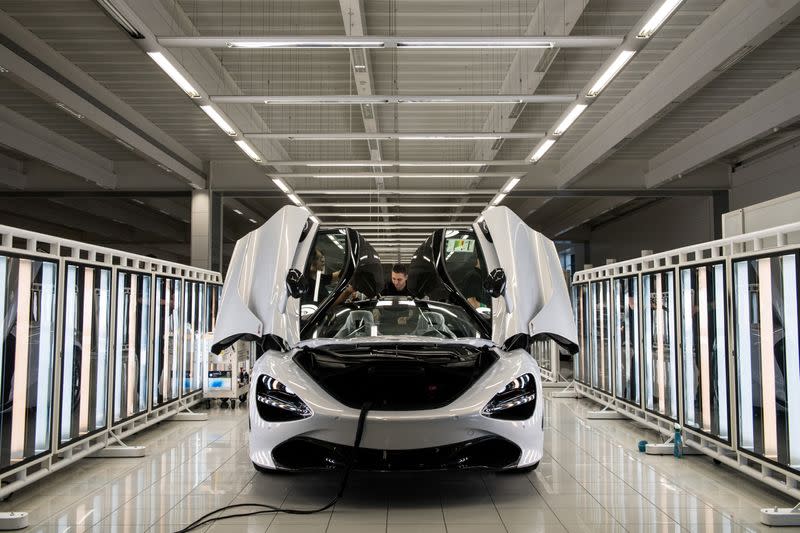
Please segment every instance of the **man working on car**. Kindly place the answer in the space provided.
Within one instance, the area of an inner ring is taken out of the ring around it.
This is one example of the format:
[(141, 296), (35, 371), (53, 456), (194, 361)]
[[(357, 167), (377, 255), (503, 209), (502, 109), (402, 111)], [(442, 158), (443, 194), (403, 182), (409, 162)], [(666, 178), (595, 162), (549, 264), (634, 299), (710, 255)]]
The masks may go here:
[(382, 292), (382, 296), (409, 296), (410, 294), (407, 287), (408, 274), (405, 265), (398, 263), (393, 265), (391, 275), (391, 281), (386, 284)]

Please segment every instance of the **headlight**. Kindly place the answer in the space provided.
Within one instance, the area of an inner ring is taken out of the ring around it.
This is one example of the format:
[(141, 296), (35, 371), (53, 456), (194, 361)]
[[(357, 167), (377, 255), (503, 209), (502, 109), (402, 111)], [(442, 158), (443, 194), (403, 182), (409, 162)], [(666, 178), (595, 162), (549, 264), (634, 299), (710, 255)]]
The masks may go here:
[(279, 422), (303, 419), (312, 415), (312, 411), (300, 398), (280, 382), (268, 375), (263, 375), (258, 378), (256, 385), (256, 406), (259, 414), (262, 419), (269, 422)]
[(536, 404), (536, 388), (534, 376), (529, 373), (512, 380), (502, 391), (495, 395), (489, 403), (482, 409), (482, 414), (488, 417), (506, 420), (526, 420), (533, 415)]

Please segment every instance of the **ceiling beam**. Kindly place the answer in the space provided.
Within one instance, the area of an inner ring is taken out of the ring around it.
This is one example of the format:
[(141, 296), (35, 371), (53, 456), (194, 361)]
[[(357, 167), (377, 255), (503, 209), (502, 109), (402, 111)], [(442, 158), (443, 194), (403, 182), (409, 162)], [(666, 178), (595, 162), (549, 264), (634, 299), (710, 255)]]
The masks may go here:
[(220, 48), (244, 51), (261, 48), (272, 49), (310, 48), (319, 49), (341, 48), (380, 49), (406, 49), (421, 50), (462, 49), (466, 50), (496, 48), (510, 49), (523, 48), (614, 48), (622, 43), (623, 38), (619, 36), (565, 36), (561, 35), (491, 36), (444, 37), (436, 36), (424, 37), (412, 36), (364, 36), (355, 34), (346, 36), (299, 35), (281, 36), (202, 36), (184, 37), (163, 36), (158, 38), (158, 43), (167, 48)]
[(113, 162), (95, 153), (4, 106), (0, 106), (0, 144), (66, 172), (71, 173), (83, 179), (105, 188), (114, 188), (117, 182)]
[(14, 80), (47, 101), (62, 103), (81, 115), (84, 123), (108, 137), (120, 139), (135, 149), (139, 155), (156, 163), (162, 164), (194, 187), (205, 187), (205, 178), (201, 160), (101, 84), (92, 78), (11, 17), (0, 11), (0, 61)]
[(675, 103), (684, 101), (724, 70), (720, 67), (747, 47), (757, 47), (800, 14), (800, 1), (756, 2), (749, 0), (728, 0), (721, 5), (696, 29), (685, 39), (563, 156), (557, 180), (558, 187), (565, 187), (574, 182), (595, 164), (610, 155), (619, 143), (635, 137), (659, 119), (659, 113)]
[(362, 133), (358, 132), (300, 133), (287, 132), (277, 133), (264, 133), (252, 132), (243, 134), (250, 139), (283, 140), (347, 141), (354, 140), (418, 140), (422, 141), (437, 140), (487, 140), (508, 139), (540, 139), (545, 136), (545, 132), (405, 132), (401, 133), (393, 132), (368, 132)]
[(359, 95), (255, 95), (242, 96), (238, 95), (222, 95), (208, 96), (212, 102), (230, 104), (244, 104), (242, 103), (273, 105), (366, 105), (404, 104), (413, 105), (445, 105), (449, 104), (460, 105), (468, 104), (483, 105), (492, 105), (497, 104), (514, 105), (520, 103), (545, 104), (568, 104), (573, 102), (577, 99), (577, 94), (557, 94), (539, 95), (517, 94), (481, 95), (376, 95), (361, 92)]
[[(0, 184), (4, 185), (13, 189), (24, 189), (27, 183), (27, 177), (24, 172), (24, 163), (5, 154), (0, 154)], [(0, 131), (4, 127), (0, 124)]]
[(645, 184), (649, 187), (657, 187), (746, 145), (756, 139), (772, 133), (777, 129), (800, 119), (800, 70), (794, 72), (765, 90), (759, 93), (651, 159), (649, 163), (649, 170), (645, 176)]
[(267, 161), (266, 165), (279, 166), (333, 167), (370, 167), (377, 166), (384, 167), (388, 166), (411, 167), (459, 167), (502, 166), (527, 166), (531, 163), (526, 160), (470, 160), (448, 161), (428, 161), (416, 160), (400, 161), (394, 160), (390, 161), (384, 160), (379, 161), (367, 160), (312, 160), (296, 161), (288, 160), (286, 161)]
[(391, 172), (387, 173), (381, 172), (345, 172), (335, 173), (327, 172), (305, 173), (277, 174), (269, 174), (273, 178), (289, 179), (312, 178), (324, 179), (347, 178), (453, 178), (502, 177), (519, 176), (521, 173), (505, 172), (484, 172), (478, 173), (460, 172), (450, 172), (443, 171), (439, 172)]

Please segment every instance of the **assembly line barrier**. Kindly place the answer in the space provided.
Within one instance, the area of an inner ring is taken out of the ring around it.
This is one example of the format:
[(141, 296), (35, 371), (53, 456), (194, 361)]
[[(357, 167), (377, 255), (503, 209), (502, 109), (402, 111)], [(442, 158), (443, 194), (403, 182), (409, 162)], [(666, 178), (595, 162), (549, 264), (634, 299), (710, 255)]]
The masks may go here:
[(0, 401), (0, 498), (200, 401), (202, 394), (202, 373), (220, 297), (222, 279), (219, 273), (0, 225)]
[(675, 423), (682, 425), (686, 444), (799, 499), (800, 495), (800, 354), (798, 350), (798, 284), (800, 263), (800, 222), (576, 272), (573, 281), (573, 303), (581, 350), (575, 358), (575, 391), (671, 437)]

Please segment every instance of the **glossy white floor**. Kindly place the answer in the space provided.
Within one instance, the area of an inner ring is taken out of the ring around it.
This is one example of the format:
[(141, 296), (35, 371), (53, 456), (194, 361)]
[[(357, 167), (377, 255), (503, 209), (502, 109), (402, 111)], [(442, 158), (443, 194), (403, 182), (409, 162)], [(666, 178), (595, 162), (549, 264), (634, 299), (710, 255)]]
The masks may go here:
[[(344, 499), (331, 511), (310, 516), (264, 515), (221, 522), (197, 531), (265, 533), (314, 532), (460, 533), (598, 531), (771, 531), (789, 532), (789, 528), (773, 529), (759, 525), (759, 507), (773, 505), (790, 506), (790, 500), (703, 457), (649, 457), (635, 452), (635, 443), (647, 434), (628, 421), (585, 421), (585, 412), (597, 406), (582, 400), (547, 400), (546, 457), (537, 471), (526, 476), (470, 473), (354, 474)], [(228, 503), (259, 502), (306, 508), (324, 503), (336, 492), (339, 476), (333, 475), (264, 476), (254, 471), (247, 455), (247, 411), (212, 409), (210, 422), (166, 422), (130, 441), (149, 447), (145, 459), (88, 459), (14, 495), (0, 506), (0, 510), (23, 510), (31, 513), (32, 532), (173, 532), (202, 514)]]

